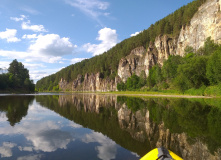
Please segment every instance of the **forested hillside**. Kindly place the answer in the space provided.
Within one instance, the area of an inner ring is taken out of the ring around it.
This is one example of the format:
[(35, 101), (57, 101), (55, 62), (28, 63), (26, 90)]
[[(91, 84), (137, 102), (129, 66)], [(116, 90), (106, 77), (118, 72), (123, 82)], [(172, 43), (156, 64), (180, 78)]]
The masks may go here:
[(121, 58), (126, 56), (134, 49), (138, 47), (142, 46), (147, 49), (150, 43), (154, 42), (155, 38), (159, 35), (165, 34), (171, 37), (177, 37), (179, 34), (182, 27), (189, 24), (191, 19), (198, 9), (206, 0), (195, 0), (187, 5), (182, 7), (173, 13), (151, 25), (149, 28), (143, 31), (139, 34), (137, 36), (126, 39), (118, 44), (114, 47), (101, 55), (96, 56), (89, 59), (84, 60), (81, 62), (71, 65), (52, 75), (43, 78), (37, 82), (36, 87), (39, 90), (57, 90), (59, 81), (63, 78), (69, 82), (75, 80), (79, 74), (84, 76), (87, 73), (95, 73), (100, 72), (104, 78), (108, 77), (113, 80), (117, 74), (118, 65)]
[(170, 89), (168, 90), (175, 90), (183, 93), (197, 95), (215, 95), (213, 96), (221, 95), (221, 45), (215, 44), (214, 41), (207, 37), (204, 47), (200, 48), (196, 53), (192, 47), (187, 47), (185, 50), (185, 55), (186, 56), (182, 57), (178, 55), (170, 56), (164, 63), (162, 69), (158, 64), (154, 66), (150, 69), (148, 79), (144, 76), (139, 77), (135, 74), (128, 78), (125, 83), (122, 82), (117, 85), (118, 90), (124, 91), (129, 90), (129, 91), (142, 90), (150, 90), (154, 91)]

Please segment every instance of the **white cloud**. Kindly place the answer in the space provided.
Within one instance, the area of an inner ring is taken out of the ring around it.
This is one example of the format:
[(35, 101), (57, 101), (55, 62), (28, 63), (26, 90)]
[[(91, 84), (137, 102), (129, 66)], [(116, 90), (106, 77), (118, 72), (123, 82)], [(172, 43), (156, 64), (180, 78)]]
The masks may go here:
[[(34, 54), (48, 55), (57, 57), (58, 55), (59, 57), (61, 56), (73, 53), (73, 51), (75, 47), (69, 40), (70, 39), (65, 37), (61, 38), (59, 35), (55, 34), (49, 34), (45, 35), (39, 35), (35, 43), (31, 45), (30, 44), (29, 51), (30, 52)], [(56, 58), (59, 59), (60, 61), (60, 58)]]
[(28, 16), (22, 15), (19, 16), (21, 17), (10, 17), (10, 19), (16, 21), (17, 22), (22, 21), (28, 18), (26, 17)]
[(94, 53), (92, 54), (94, 55), (98, 55), (103, 53), (116, 45), (119, 40), (118, 41), (118, 36), (116, 32), (117, 31), (110, 28), (106, 28), (106, 27), (102, 29), (97, 33), (99, 34), (97, 38), (97, 40), (101, 41), (101, 43), (99, 44), (94, 44), (88, 43), (83, 46), (87, 51), (88, 52)]
[(11, 157), (12, 155), (12, 150), (11, 149), (15, 147), (16, 146), (18, 146), (16, 144), (8, 142), (3, 142), (3, 146), (1, 148), (0, 146), (0, 150), (1, 158), (6, 157)]
[(23, 35), (22, 39), (37, 39), (38, 38), (37, 34), (33, 34), (29, 35), (25, 34), (26, 35)]
[(2, 32), (0, 32), (0, 39), (6, 39), (8, 43), (9, 42), (17, 42), (21, 40), (16, 37), (17, 31), (16, 29), (10, 29), (6, 28), (6, 31)]
[(136, 32), (130, 35), (132, 37), (137, 35), (143, 31), (138, 31), (140, 32)]
[(23, 30), (31, 30), (35, 32), (47, 32), (43, 25), (31, 25), (31, 23), (29, 19), (27, 22), (22, 22), (22, 26), (21, 24)]
[(73, 58), (75, 59), (71, 59), (71, 64), (74, 64), (80, 62), (85, 59), (87, 58)]
[(77, 8), (79, 9), (85, 14), (90, 17), (94, 19), (99, 23), (101, 24), (100, 19), (99, 21), (99, 16), (104, 15), (102, 16), (107, 16), (107, 14), (102, 11), (104, 11), (108, 9), (109, 5), (109, 3), (107, 2), (102, 1), (98, 0), (66, 0), (66, 2), (72, 6)]
[[(12, 62), (6, 61), (0, 61), (0, 67), (1, 69), (5, 69), (9, 67), (9, 64)], [(0, 50), (0, 52), (1, 52), (1, 51)], [(0, 71), (0, 73), (1, 73), (1, 72)]]
[(46, 66), (42, 64), (38, 63), (33, 64), (35, 63), (23, 63), (23, 64), (25, 68), (34, 69), (45, 68)]
[(96, 148), (98, 152), (98, 157), (103, 160), (108, 160), (115, 159), (117, 151), (117, 147), (116, 143), (107, 137), (102, 134), (97, 132), (94, 132), (90, 134), (86, 134), (85, 138), (81, 140), (86, 143), (90, 143), (95, 142), (100, 144), (101, 145), (96, 147)]
[(78, 124), (71, 121), (70, 120), (69, 125), (70, 127), (77, 128), (84, 128), (82, 126)]

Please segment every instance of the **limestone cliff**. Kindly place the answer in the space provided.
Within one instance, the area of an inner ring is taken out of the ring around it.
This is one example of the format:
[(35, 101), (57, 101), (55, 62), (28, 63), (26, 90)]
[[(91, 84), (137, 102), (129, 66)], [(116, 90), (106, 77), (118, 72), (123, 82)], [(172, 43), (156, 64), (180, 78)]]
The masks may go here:
[(119, 64), (118, 71), (118, 75), (124, 83), (132, 74), (139, 75), (143, 69), (148, 77), (149, 70), (153, 65), (157, 63), (162, 67), (164, 60), (168, 59), (169, 55), (177, 55), (184, 56), (184, 49), (188, 46), (190, 46), (197, 50), (204, 45), (205, 40), (209, 37), (217, 43), (221, 43), (221, 13), (220, 9), (221, 5), (221, 0), (207, 0), (199, 9), (190, 21), (190, 25), (182, 27), (181, 31), (178, 37), (172, 38), (166, 35), (159, 35), (155, 40), (153, 45), (151, 42), (149, 46), (146, 51), (143, 47), (136, 48), (126, 57), (121, 59)]
[(187, 45), (191, 46), (196, 50), (203, 46), (206, 39), (206, 38), (211, 37), (215, 42), (220, 43), (221, 43), (221, 10), (220, 12), (221, 1), (219, 0), (207, 0), (199, 9), (190, 22), (190, 26), (183, 26), (178, 39), (177, 45), (177, 50), (176, 54), (180, 55), (184, 55), (184, 50)]
[(183, 26), (178, 37), (170, 37), (167, 35), (161, 35), (157, 36), (154, 42), (149, 44), (148, 48), (140, 47), (133, 49), (129, 55), (121, 59), (118, 66), (118, 71), (117, 76), (114, 80), (106, 79), (102, 77), (101, 73), (95, 73), (83, 75), (80, 75), (72, 82), (67, 83), (64, 79), (61, 79), (59, 86), (61, 90), (84, 91), (113, 91), (117, 90), (117, 83), (121, 81), (125, 82), (133, 73), (139, 76), (143, 70), (148, 77), (149, 73), (149, 70), (153, 65), (158, 64), (162, 66), (164, 61), (171, 55), (177, 55), (184, 56), (184, 49), (188, 46), (190, 46), (197, 50), (204, 45), (205, 40), (209, 37), (217, 43), (221, 43), (221, 10), (220, 12), (221, 4), (221, 0), (207, 0), (199, 9), (193, 17), (190, 22), (189, 26)]
[(116, 89), (116, 84), (118, 80), (117, 76), (114, 81), (108, 78), (102, 78), (102, 77), (101, 73), (93, 74), (93, 73), (91, 74), (85, 74), (84, 79), (82, 75), (78, 75), (77, 79), (76, 79), (72, 82), (66, 82), (63, 78), (59, 83), (59, 88), (64, 91), (91, 91), (93, 92), (98, 91), (102, 92), (109, 91), (115, 91)]

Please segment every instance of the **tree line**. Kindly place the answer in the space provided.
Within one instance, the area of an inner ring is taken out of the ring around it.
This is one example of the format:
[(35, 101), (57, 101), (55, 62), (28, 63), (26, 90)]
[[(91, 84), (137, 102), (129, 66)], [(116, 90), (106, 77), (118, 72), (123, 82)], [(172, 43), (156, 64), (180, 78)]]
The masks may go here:
[(198, 9), (206, 0), (196, 0), (182, 7), (161, 20), (157, 21), (156, 23), (151, 25), (148, 29), (144, 30), (138, 35), (124, 40), (106, 52), (101, 55), (96, 56), (89, 59), (86, 59), (81, 62), (69, 66), (56, 73), (49, 76), (43, 78), (36, 83), (36, 88), (39, 90), (54, 90), (58, 89), (58, 84), (62, 77), (69, 82), (77, 78), (79, 74), (84, 76), (87, 73), (95, 73), (100, 72), (104, 78), (108, 78), (112, 79), (116, 78), (118, 66), (120, 59), (130, 54), (131, 51), (136, 48), (142, 46), (147, 49), (150, 43), (155, 41), (155, 39), (158, 35), (165, 34), (171, 37), (175, 37), (179, 35), (182, 26), (189, 25), (191, 19)]
[(182, 93), (190, 93), (197, 90), (201, 94), (209, 94), (213, 93), (216, 94), (221, 95), (221, 45), (216, 44), (211, 38), (207, 38), (205, 42), (204, 46), (195, 52), (193, 48), (188, 46), (185, 50), (185, 56), (183, 57), (177, 55), (171, 56), (166, 60), (164, 62), (162, 68), (158, 65), (153, 66), (149, 71), (149, 75), (147, 79), (142, 75), (138, 76), (133, 74), (125, 83), (122, 82), (117, 85), (118, 90), (139, 90), (142, 88), (146, 88), (147, 90), (151, 90), (155, 91), (157, 90), (172, 89), (180, 91)]
[(30, 79), (29, 73), (28, 69), (24, 68), (24, 66), (20, 61), (19, 63), (16, 59), (11, 62), (7, 73), (4, 73), (0, 74), (0, 91), (6, 92), (11, 91), (31, 92), (33, 92), (35, 91), (35, 85), (33, 81), (31, 80)]

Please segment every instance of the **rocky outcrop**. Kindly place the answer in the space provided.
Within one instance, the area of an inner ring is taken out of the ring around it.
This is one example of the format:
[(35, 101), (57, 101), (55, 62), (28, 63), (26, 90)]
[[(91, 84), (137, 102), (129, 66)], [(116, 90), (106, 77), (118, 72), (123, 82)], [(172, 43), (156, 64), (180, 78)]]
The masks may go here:
[(145, 71), (146, 69), (146, 65), (144, 60), (145, 60), (146, 51), (144, 47), (139, 47), (133, 50), (132, 50), (130, 54), (124, 58), (121, 59), (119, 63), (118, 70), (118, 75), (124, 83), (134, 72), (136, 75), (140, 75), (141, 73), (141, 71)]
[(153, 65), (158, 64), (162, 66), (164, 61), (171, 55), (177, 55), (184, 56), (184, 51), (187, 46), (193, 47), (193, 49), (197, 50), (204, 45), (205, 40), (209, 37), (217, 43), (221, 43), (221, 10), (220, 12), (221, 4), (221, 0), (207, 0), (199, 9), (190, 21), (190, 25), (182, 27), (179, 37), (172, 38), (166, 35), (160, 35), (155, 39), (154, 43), (150, 43), (150, 44), (146, 51), (143, 47), (139, 47), (133, 50), (128, 56), (121, 59), (119, 64), (118, 71), (118, 75), (124, 83), (132, 74), (139, 75), (143, 69), (148, 77), (149, 73), (149, 70)]
[(78, 75), (77, 79), (76, 79), (71, 83), (69, 83), (63, 79), (59, 82), (59, 88), (64, 91), (70, 90), (71, 88), (71, 91), (91, 91), (93, 92), (98, 91), (102, 92), (107, 91), (113, 91), (117, 90), (116, 86), (118, 79), (116, 76), (115, 80), (112, 80), (108, 78), (103, 78), (102, 74), (100, 73), (95, 74), (91, 73), (93, 74), (85, 74), (84, 79), (82, 75)]
[(176, 54), (181, 56), (184, 54), (184, 50), (186, 46), (190, 46), (197, 50), (204, 45), (206, 38), (210, 37), (217, 43), (221, 43), (221, 10), (220, 12), (221, 1), (219, 0), (207, 0), (199, 9), (198, 11), (193, 17), (190, 22), (190, 26), (183, 26), (183, 27), (180, 33), (177, 44), (177, 50)]

